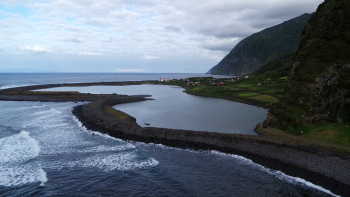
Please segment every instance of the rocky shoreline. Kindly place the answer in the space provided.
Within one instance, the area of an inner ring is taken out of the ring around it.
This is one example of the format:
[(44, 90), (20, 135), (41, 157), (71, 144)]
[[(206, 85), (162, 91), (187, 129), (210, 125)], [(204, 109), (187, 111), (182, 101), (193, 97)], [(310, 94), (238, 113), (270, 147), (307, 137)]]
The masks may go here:
[[(108, 134), (114, 137), (129, 141), (138, 141), (147, 143), (162, 144), (168, 146), (187, 149), (202, 150), (215, 150), (226, 153), (240, 155), (266, 167), (283, 172), (288, 175), (302, 178), (342, 196), (347, 196), (350, 192), (350, 170), (349, 153), (311, 145), (296, 145), (270, 142), (258, 136), (250, 136), (234, 134), (226, 134), (209, 132), (159, 128), (149, 127), (142, 128), (136, 123), (136, 119), (126, 114), (127, 117), (122, 119), (118, 118), (102, 109), (121, 103), (117, 100), (93, 102), (85, 105), (81, 105), (74, 108), (73, 112), (78, 118), (88, 129), (97, 131)], [(117, 110), (118, 113), (124, 113)]]
[[(29, 101), (46, 101), (53, 102), (76, 101), (93, 101), (73, 108), (73, 113), (88, 129), (97, 131), (108, 134), (114, 137), (129, 141), (138, 141), (147, 143), (162, 144), (168, 146), (187, 149), (202, 150), (215, 150), (226, 153), (240, 155), (271, 169), (281, 171), (288, 175), (302, 178), (315, 184), (323, 187), (339, 195), (346, 196), (350, 195), (350, 153), (348, 152), (311, 145), (302, 145), (287, 143), (282, 140), (272, 140), (263, 136), (252, 136), (233, 134), (227, 134), (199, 131), (195, 131), (171, 129), (148, 127), (143, 128), (136, 123), (136, 119), (111, 107), (121, 103), (136, 102), (148, 100), (147, 95), (141, 96), (112, 95), (84, 94), (70, 92), (60, 93), (56, 92), (52, 93), (45, 93), (27, 92), (30, 90), (66, 86), (111, 85), (132, 85), (141, 84), (144, 82), (118, 82), (114, 83), (57, 84), (48, 85), (23, 87), (0, 90), (0, 100)], [(259, 126), (257, 130), (259, 133)]]

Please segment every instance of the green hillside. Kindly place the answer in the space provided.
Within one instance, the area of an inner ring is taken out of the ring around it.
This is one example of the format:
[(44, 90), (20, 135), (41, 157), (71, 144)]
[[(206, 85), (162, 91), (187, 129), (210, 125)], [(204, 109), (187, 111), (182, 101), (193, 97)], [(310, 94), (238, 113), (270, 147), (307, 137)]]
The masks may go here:
[(295, 53), (291, 52), (284, 55), (280, 57), (265, 64), (252, 73), (252, 76), (256, 77), (258, 79), (268, 79), (266, 78), (274, 79), (283, 77), (287, 76), (292, 68), (293, 62), (293, 57)]
[(340, 122), (350, 123), (350, 0), (327, 0), (318, 7), (317, 11), (310, 19), (302, 32), (302, 39), (293, 59), (293, 65), (289, 75), (285, 90), (284, 96), (275, 106), (271, 108), (267, 121), (270, 125), (285, 129), (289, 127), (296, 127), (305, 124), (323, 123), (332, 122)]
[(250, 73), (261, 67), (262, 65), (283, 55), (294, 51), (298, 48), (301, 37), (300, 33), (312, 14), (303, 14), (303, 15), (280, 24), (263, 30), (244, 39), (235, 46), (228, 55), (222, 59), (219, 63), (207, 72), (209, 74), (227, 74), (242, 75)]

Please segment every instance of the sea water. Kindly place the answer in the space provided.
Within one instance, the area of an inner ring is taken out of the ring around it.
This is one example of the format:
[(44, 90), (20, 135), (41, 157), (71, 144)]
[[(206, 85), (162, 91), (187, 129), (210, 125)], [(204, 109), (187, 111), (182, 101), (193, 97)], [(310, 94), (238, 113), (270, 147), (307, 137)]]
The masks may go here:
[[(61, 103), (0, 101), (0, 196), (332, 196), (333, 194), (326, 190), (296, 177), (290, 177), (280, 172), (267, 169), (242, 157), (213, 151), (194, 151), (167, 147), (160, 144), (147, 144), (135, 142), (127, 142), (84, 128), (71, 112), (73, 107), (84, 103), (65, 102)], [(55, 83), (59, 81), (70, 82), (79, 82), (75, 79), (85, 79), (80, 82), (85, 82), (90, 80), (91, 75), (77, 74), (71, 74), (68, 79), (62, 76), (58, 79), (46, 74), (34, 74), (39, 77), (37, 81), (26, 74), (27, 78), (22, 75), (13, 74), (7, 82), (1, 75), (0, 83), (9, 86), (36, 84), (42, 84), (48, 82)], [(108, 78), (100, 74), (102, 81)], [(131, 76), (128, 81), (134, 80)], [(98, 82), (98, 77), (93, 80)], [(114, 75), (117, 81), (118, 75)]]

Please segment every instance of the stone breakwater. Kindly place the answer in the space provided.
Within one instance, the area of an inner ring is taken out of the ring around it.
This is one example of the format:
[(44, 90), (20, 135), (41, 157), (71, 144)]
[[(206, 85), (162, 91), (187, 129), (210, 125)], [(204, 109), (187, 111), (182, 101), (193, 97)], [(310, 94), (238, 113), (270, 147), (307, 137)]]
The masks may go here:
[(337, 194), (347, 196), (350, 192), (350, 167), (349, 154), (345, 152), (309, 145), (302, 145), (280, 144), (271, 142), (263, 139), (263, 137), (232, 134), (226, 134), (209, 132), (147, 127), (143, 128), (136, 123), (136, 119), (124, 113), (110, 107), (120, 103), (129, 102), (133, 102), (144, 99), (138, 98), (130, 100), (110, 100), (98, 101), (75, 107), (73, 112), (86, 127), (91, 130), (96, 130), (124, 140), (137, 141), (148, 143), (161, 144), (168, 146), (187, 149), (204, 150), (217, 150), (221, 152), (240, 155), (250, 159), (254, 162), (275, 170), (280, 170), (288, 175), (302, 178), (328, 189)]
[(67, 86), (115, 85), (132, 85), (143, 84), (146, 82), (113, 82), (109, 83), (58, 84), (22, 87), (0, 90), (0, 100), (27, 101), (61, 102), (72, 101), (93, 101), (87, 104), (78, 106), (73, 109), (73, 113), (88, 129), (97, 131), (108, 134), (114, 137), (129, 141), (138, 141), (147, 143), (162, 144), (168, 146), (187, 149), (202, 150), (215, 150), (226, 153), (240, 155), (271, 169), (281, 171), (288, 175), (302, 178), (327, 189), (338, 195), (349, 196), (350, 192), (350, 152), (336, 150), (310, 145), (299, 145), (280, 138), (268, 137), (261, 135), (259, 124), (256, 130), (261, 136), (250, 136), (234, 134), (227, 134), (199, 131), (182, 130), (148, 127), (143, 128), (136, 123), (136, 119), (120, 111), (114, 109), (112, 106), (123, 103), (136, 102), (148, 100), (147, 95), (139, 96), (91, 94), (83, 94), (75, 92), (31, 92), (30, 90)]

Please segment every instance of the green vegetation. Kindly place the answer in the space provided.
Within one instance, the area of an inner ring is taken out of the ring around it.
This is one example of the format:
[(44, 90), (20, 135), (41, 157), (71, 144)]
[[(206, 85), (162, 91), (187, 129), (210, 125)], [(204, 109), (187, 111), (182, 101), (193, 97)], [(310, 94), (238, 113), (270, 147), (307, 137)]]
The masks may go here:
[(265, 64), (258, 69), (254, 72), (252, 74), (256, 76), (259, 76), (259, 78), (264, 79), (272, 78), (275, 79), (277, 78), (281, 80), (287, 80), (287, 74), (288, 76), (291, 69), (292, 69), (293, 61), (292, 59), (295, 53), (291, 52), (280, 57)]
[(273, 117), (272, 124), (285, 130), (289, 126), (298, 126), (306, 123), (339, 122), (341, 120), (346, 123), (350, 124), (350, 66), (350, 1), (346, 0), (327, 0), (318, 7), (317, 11), (310, 19), (302, 32), (302, 39), (299, 46), (294, 55), (292, 62), (295, 62), (288, 77), (288, 83), (282, 99), (276, 105), (271, 108), (270, 113)]
[(276, 98), (271, 96), (265, 95), (258, 95), (260, 96), (249, 97), (252, 99), (268, 103), (276, 103), (280, 100)]
[(111, 107), (106, 105), (104, 108), (104, 111), (115, 116), (116, 118), (121, 119), (126, 119), (130, 116), (129, 115), (123, 112), (116, 110), (115, 109)]
[(236, 95), (243, 97), (249, 97), (259, 95), (259, 93), (249, 92), (248, 93), (244, 93), (238, 94)]
[(237, 83), (237, 85), (235, 86), (242, 88), (254, 86), (252, 84), (242, 83)]
[(241, 75), (251, 73), (263, 65), (281, 56), (294, 51), (298, 48), (299, 43), (301, 39), (301, 32), (311, 15), (312, 14), (303, 14), (303, 15), (269, 28), (263, 30), (244, 39), (235, 46), (228, 55), (221, 60), (218, 64), (208, 71), (209, 74), (226, 74)]
[(347, 125), (343, 123), (318, 123), (316, 124), (303, 124), (296, 127), (288, 126), (286, 132), (292, 134), (300, 134), (302, 130), (303, 132), (302, 136), (306, 138), (314, 139), (334, 144), (349, 146), (350, 146), (350, 134), (349, 129), (350, 129), (349, 125)]
[(177, 80), (173, 80), (166, 82), (157, 82), (161, 84), (174, 85), (180, 86), (186, 89), (185, 92), (191, 94), (220, 98), (241, 102), (246, 103), (259, 105), (264, 106), (270, 106), (275, 103), (279, 100), (280, 96), (279, 96), (283, 91), (286, 81), (284, 80), (277, 79), (273, 81), (267, 82), (266, 79), (262, 80), (255, 76), (246, 78), (242, 77), (233, 79), (229, 78), (214, 79), (213, 77), (193, 78)]

